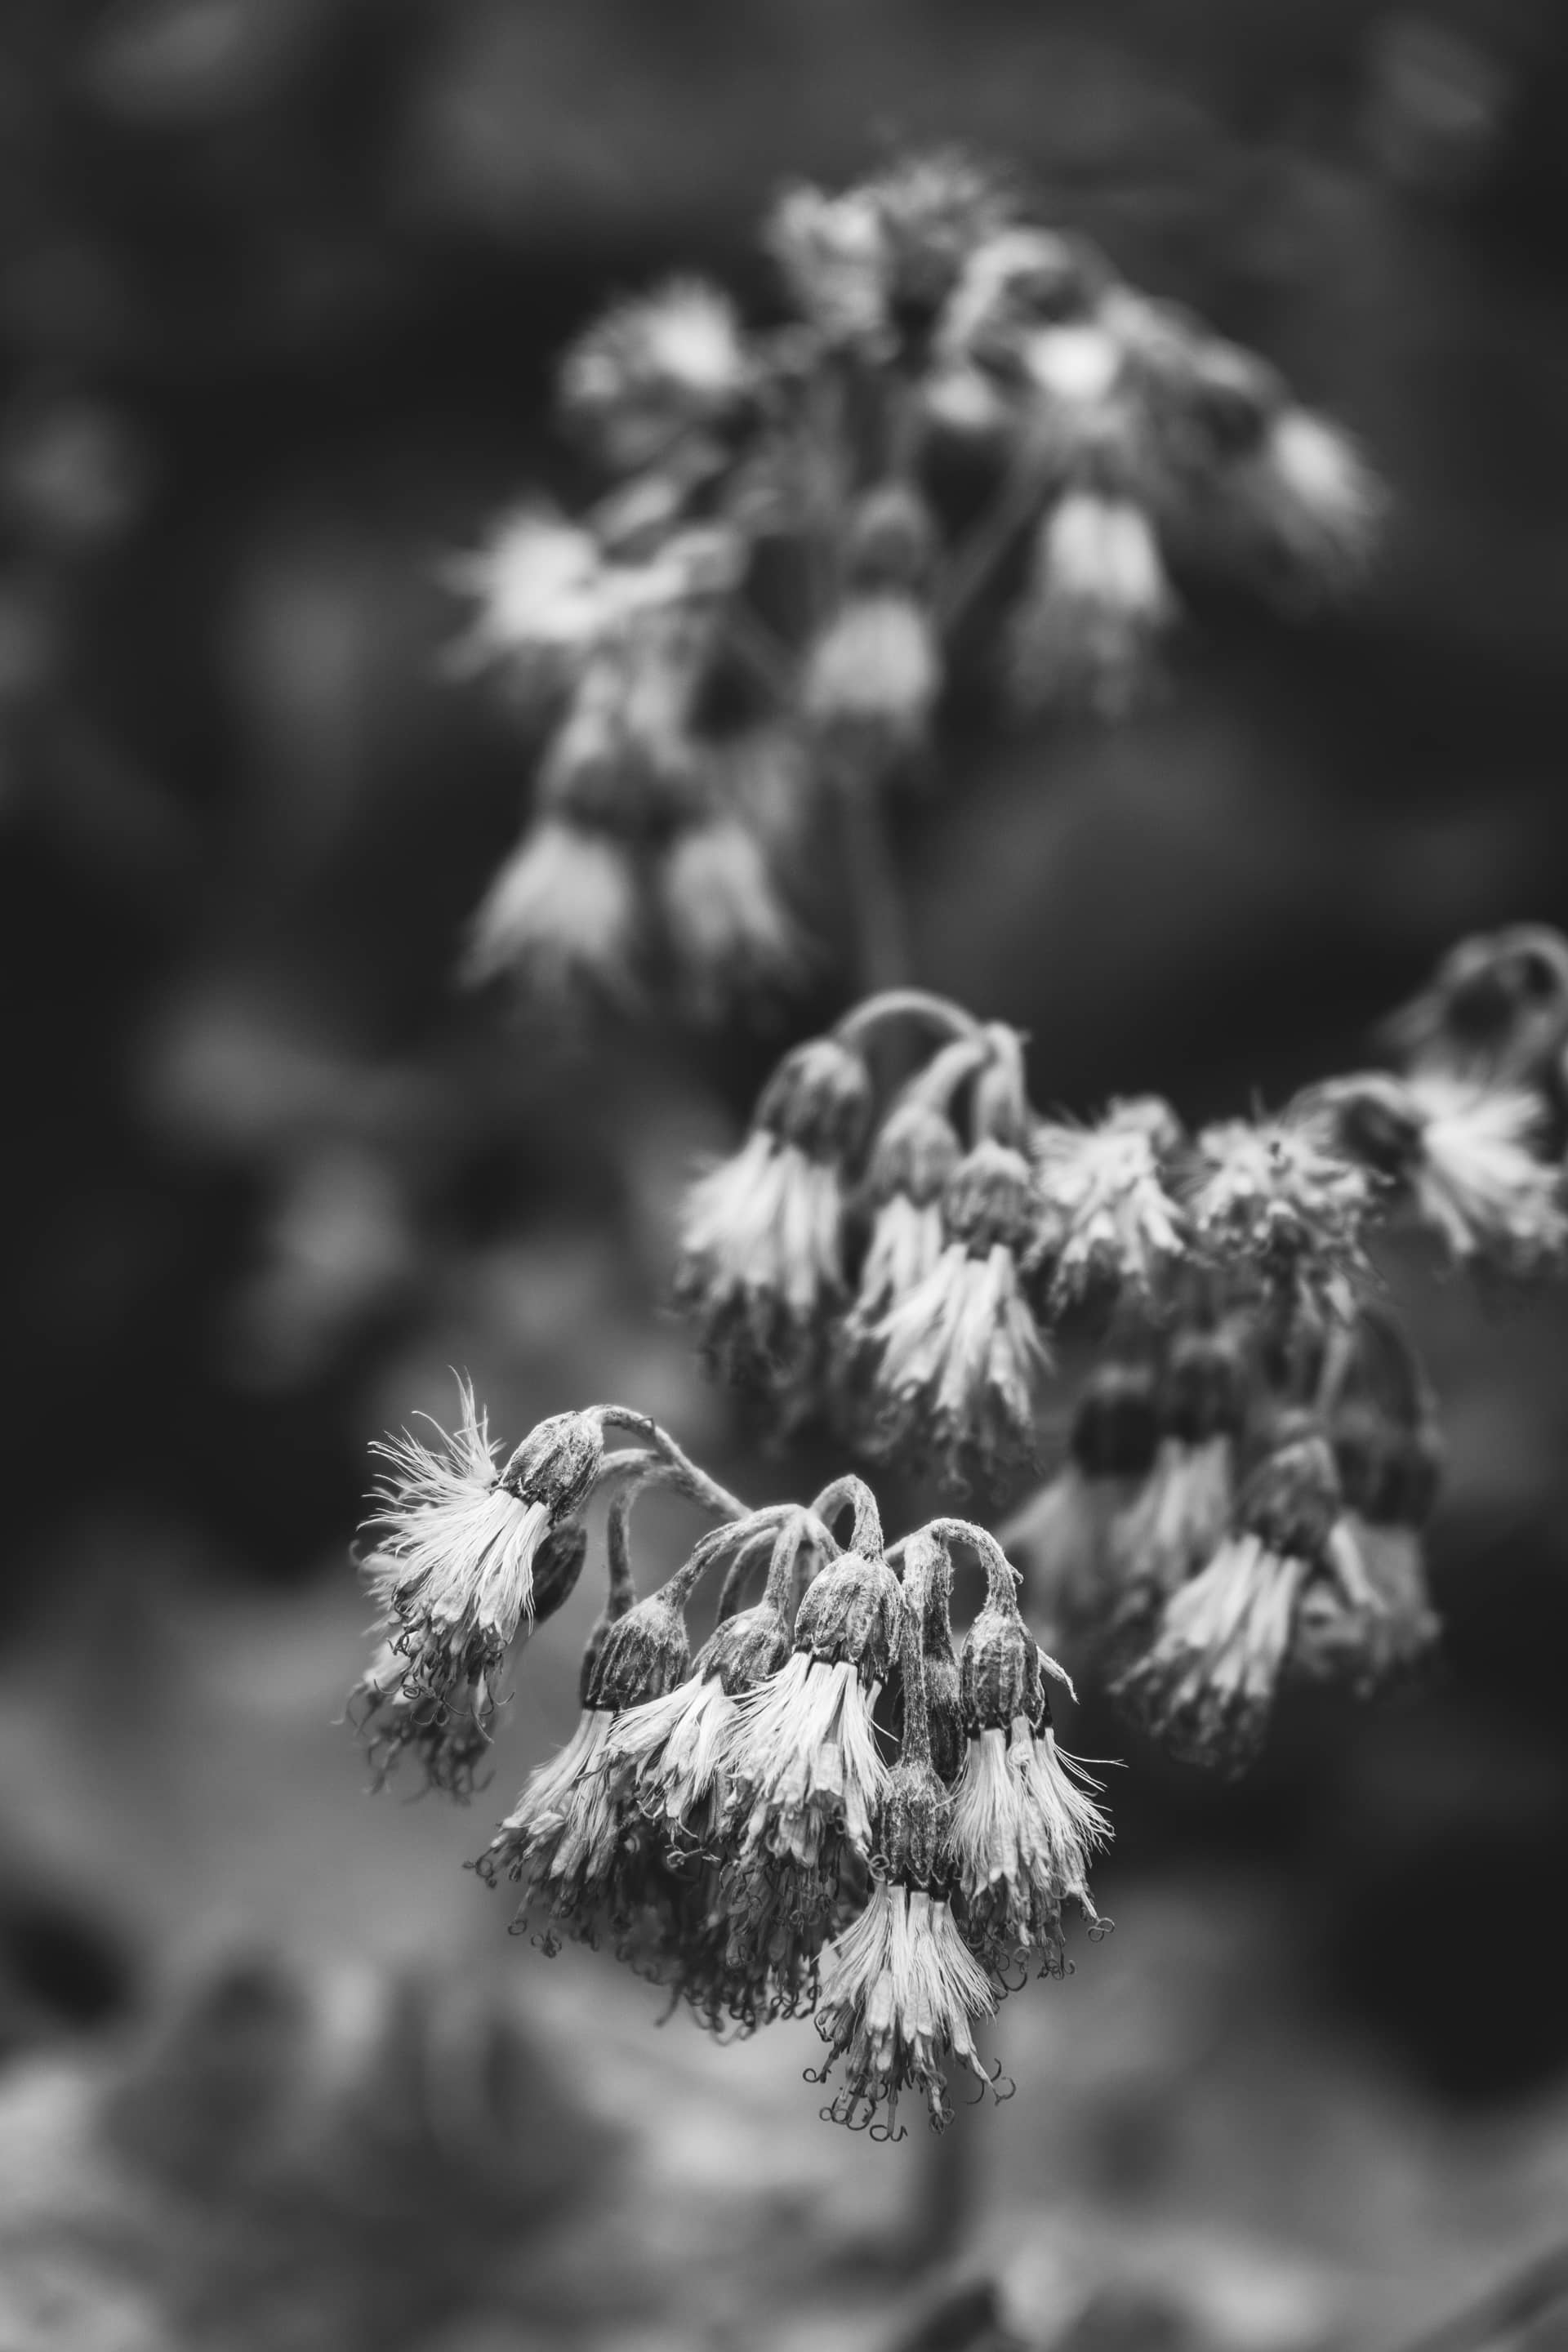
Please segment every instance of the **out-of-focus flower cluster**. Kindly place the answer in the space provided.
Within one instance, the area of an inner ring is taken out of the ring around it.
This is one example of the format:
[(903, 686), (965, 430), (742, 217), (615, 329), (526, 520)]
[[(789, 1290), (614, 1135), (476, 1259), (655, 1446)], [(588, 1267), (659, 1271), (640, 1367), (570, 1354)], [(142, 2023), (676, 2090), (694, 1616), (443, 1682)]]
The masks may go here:
[[(1251, 1758), (1285, 1677), (1329, 1678), (1364, 1691), (1415, 1666), (1434, 1637), (1419, 1535), (1435, 1496), (1441, 1444), (1435, 1402), (1370, 1253), (1380, 1227), (1413, 1228), (1480, 1278), (1530, 1280), (1557, 1267), (1568, 1233), (1561, 1164), (1568, 1021), (1568, 942), (1528, 926), (1463, 943), (1388, 1033), (1403, 1064), (1310, 1086), (1276, 1115), (1224, 1121), (1190, 1135), (1163, 1100), (1124, 1100), (1084, 1128), (1041, 1117), (1027, 1100), (1017, 1034), (912, 991), (871, 999), (780, 1063), (738, 1153), (699, 1181), (688, 1200), (679, 1289), (709, 1358), (790, 1425), (821, 1413), (866, 1453), (989, 1483), (1034, 1451), (1040, 1391), (1058, 1335), (1099, 1343), (1060, 1471), (1004, 1532), (1064, 1651), (1099, 1667), (1127, 1710), (1181, 1756), (1235, 1769)], [(929, 1039), (915, 1073), (886, 1085), (889, 1035)]]
[(790, 903), (793, 860), (828, 793), (874, 793), (920, 770), (963, 623), (981, 598), (995, 601), (996, 686), (1020, 708), (1075, 698), (1111, 713), (1127, 706), (1179, 608), (1183, 571), (1215, 566), (1289, 604), (1338, 593), (1358, 578), (1375, 536), (1381, 493), (1349, 439), (1296, 402), (1273, 369), (1178, 310), (1139, 294), (1085, 240), (1040, 225), (1007, 179), (955, 152), (916, 154), (837, 194), (802, 184), (782, 194), (763, 228), (791, 312), (787, 323), (752, 330), (722, 289), (687, 277), (615, 306), (564, 356), (559, 386), (565, 421), (610, 483), (598, 502), (574, 517), (539, 498), (522, 502), (447, 573), (473, 614), (451, 656), (457, 673), (494, 672), (546, 738), (528, 824), (475, 916), (467, 957), (474, 979), (510, 973), (553, 997), (669, 998), (700, 1015), (796, 977), (804, 945)]
[[(1100, 1929), (1087, 1884), (1089, 1857), (1110, 1832), (1087, 1774), (1058, 1748), (1046, 1688), (1057, 1668), (1023, 1622), (1016, 1574), (994, 1537), (964, 1521), (941, 1518), (887, 1546), (874, 1495), (857, 1476), (841, 1477), (811, 1502), (751, 1510), (708, 1478), (655, 1423), (613, 1405), (554, 1416), (499, 1465), (468, 1389), (458, 1430), (428, 1446), (407, 1436), (389, 1444), (367, 1576), (383, 1609), (384, 1641), (352, 1703), (381, 1771), (411, 1749), (435, 1785), (467, 1793), (492, 1731), (495, 1676), (510, 1647), (563, 1601), (584, 1560), (583, 1509), (606, 1495), (607, 1596), (582, 1660), (579, 1725), (563, 1749), (535, 1770), (475, 1866), (487, 1883), (521, 1890), (515, 1927), (552, 1952), (565, 1939), (607, 1946), (712, 2031), (749, 2032), (773, 2019), (814, 2013), (826, 2053), (808, 2079), (831, 2085), (826, 2116), (883, 2137), (900, 2137), (899, 2103), (908, 2094), (941, 2126), (951, 2114), (950, 2073), (1008, 2092), (976, 2048), (975, 2025), (1030, 1973), (1062, 1975), (1068, 1906)], [(674, 1487), (717, 1524), (660, 1589), (638, 1599), (628, 1538), (634, 1500), (652, 1483)], [(954, 1550), (979, 1559), (986, 1576), (984, 1604), (956, 1647), (950, 1613)], [(692, 1659), (686, 1613), (700, 1580), (724, 1565), (712, 1633)], [(638, 1443), (606, 1453), (608, 1425), (630, 1428)]]

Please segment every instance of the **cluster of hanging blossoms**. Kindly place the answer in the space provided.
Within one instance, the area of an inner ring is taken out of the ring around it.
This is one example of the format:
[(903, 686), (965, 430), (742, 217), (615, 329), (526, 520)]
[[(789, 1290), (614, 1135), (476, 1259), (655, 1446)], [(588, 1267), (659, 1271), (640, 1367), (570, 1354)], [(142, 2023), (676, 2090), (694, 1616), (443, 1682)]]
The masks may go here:
[(1308, 1087), (1280, 1111), (1188, 1131), (1166, 1102), (1139, 1097), (1085, 1127), (1043, 1117), (1028, 1102), (1017, 1034), (913, 991), (871, 999), (784, 1060), (764, 1088), (742, 1150), (696, 1183), (687, 1205), (679, 1290), (709, 1358), (787, 1426), (821, 1416), (862, 1451), (988, 1486), (1035, 1454), (1040, 1391), (1060, 1338), (1097, 1349), (1078, 1397), (1066, 1462), (1002, 1531), (1048, 1638), (1078, 1670), (1098, 1673), (1133, 1718), (1181, 1757), (1234, 1770), (1251, 1759), (1284, 1679), (1331, 1679), (1364, 1692), (1417, 1665), (1435, 1635), (1419, 1536), (1436, 1493), (1442, 1444), (1434, 1397), (1376, 1267), (1378, 1232), (1405, 1227), (1480, 1278), (1530, 1280), (1559, 1266), (1567, 1233), (1562, 1166), (1568, 941), (1526, 926), (1463, 943), (1386, 1033), (1397, 1064)]
[(1298, 403), (1268, 363), (1126, 284), (1091, 244), (1040, 223), (1006, 176), (946, 151), (912, 156), (837, 194), (798, 185), (782, 194), (763, 227), (789, 315), (782, 323), (751, 327), (721, 288), (684, 277), (615, 306), (565, 354), (559, 383), (563, 417), (607, 487), (577, 514), (534, 496), (499, 519), (481, 547), (447, 568), (472, 616), (450, 657), (456, 673), (491, 672), (523, 707), (544, 743), (527, 824), (474, 918), (467, 954), (470, 977), (512, 976), (557, 1000), (584, 993), (625, 1005), (667, 997), (698, 1017), (795, 978), (804, 962), (790, 885), (830, 795), (875, 793), (923, 770), (949, 675), (979, 646), (1002, 649), (990, 686), (1026, 709), (1073, 698), (1110, 713), (1127, 705), (1180, 609), (1182, 578), (1217, 570), (1289, 606), (1339, 593), (1360, 579), (1379, 523), (1381, 492), (1347, 436)]
[[(1059, 1674), (1020, 1615), (1017, 1574), (984, 1528), (942, 1517), (887, 1546), (874, 1495), (857, 1476), (841, 1477), (811, 1502), (747, 1510), (643, 1415), (609, 1405), (553, 1416), (500, 1464), (467, 1388), (458, 1428), (428, 1446), (408, 1436), (388, 1443), (369, 1579), (382, 1610), (384, 1644), (354, 1695), (353, 1710), (382, 1772), (407, 1755), (437, 1787), (466, 1793), (492, 1733), (497, 1675), (510, 1652), (571, 1592), (585, 1557), (582, 1511), (606, 1495), (607, 1596), (582, 1660), (579, 1726), (563, 1749), (534, 1772), (474, 1867), (521, 1892), (515, 1925), (550, 1952), (564, 1939), (607, 1945), (711, 2030), (748, 2032), (773, 2020), (814, 2013), (826, 2054), (807, 2078), (832, 2090), (823, 2116), (884, 2138), (900, 2136), (900, 2100), (911, 2095), (939, 2127), (952, 2112), (949, 2076), (966, 2074), (1004, 2097), (1011, 2086), (978, 2053), (975, 2027), (1028, 1972), (1062, 1974), (1067, 1907), (1101, 1928), (1088, 1890), (1089, 1858), (1109, 1832), (1087, 1774), (1057, 1747), (1046, 1684)], [(638, 1599), (628, 1541), (631, 1509), (651, 1484), (675, 1488), (715, 1524), (661, 1588)], [(984, 1565), (985, 1602), (957, 1649), (949, 1613), (955, 1549)], [(700, 1580), (724, 1566), (712, 1633), (692, 1659), (686, 1615)], [(637, 1443), (606, 1452), (606, 1429), (627, 1429)]]

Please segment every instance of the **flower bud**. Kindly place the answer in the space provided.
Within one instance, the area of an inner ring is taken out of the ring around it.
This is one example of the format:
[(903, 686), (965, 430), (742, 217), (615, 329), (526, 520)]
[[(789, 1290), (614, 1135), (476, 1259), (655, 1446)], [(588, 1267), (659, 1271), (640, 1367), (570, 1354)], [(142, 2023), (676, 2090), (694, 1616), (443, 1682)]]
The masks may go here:
[(1343, 1512), (1343, 1499), (1333, 1455), (1325, 1439), (1300, 1416), (1290, 1416), (1281, 1423), (1280, 1441), (1254, 1474), (1238, 1500), (1237, 1526), (1239, 1533), (1256, 1537), (1267, 1552), (1279, 1559), (1321, 1566), (1328, 1556), (1331, 1537)]
[(784, 1056), (766, 1084), (757, 1106), (753, 1124), (816, 1160), (846, 1160), (861, 1147), (868, 1127), (872, 1104), (871, 1076), (862, 1057), (829, 1036), (807, 1041)]
[(1017, 1610), (988, 1601), (976, 1617), (963, 1643), (960, 1659), (960, 1678), (964, 1726), (972, 1738), (990, 1729), (1005, 1730), (1019, 1717), (1034, 1722), (1038, 1715), (1042, 1694), (1038, 1647), (1020, 1619)]
[(815, 1580), (800, 1604), (795, 1635), (795, 1650), (830, 1664), (852, 1664), (863, 1684), (886, 1683), (900, 1637), (903, 1602), (900, 1582), (884, 1560), (849, 1553), (830, 1564)]
[(1009, 1146), (987, 1138), (980, 1140), (960, 1163), (949, 1186), (944, 1205), (944, 1222), (951, 1240), (962, 1244), (972, 1256), (984, 1257), (997, 1245), (1017, 1252), (1028, 1242), (1037, 1220), (1037, 1202), (1029, 1165), (1021, 1153)]
[(503, 1490), (523, 1502), (544, 1504), (554, 1524), (578, 1510), (587, 1499), (602, 1465), (604, 1450), (603, 1425), (595, 1414), (570, 1411), (550, 1417), (539, 1423), (517, 1447), (503, 1469), (500, 1483)]
[(931, 1104), (913, 1099), (896, 1105), (886, 1117), (874, 1140), (866, 1181), (871, 1203), (878, 1207), (899, 1196), (923, 1207), (942, 1198), (959, 1163), (960, 1145), (952, 1121), (945, 1112)]
[(553, 1526), (542, 1540), (532, 1562), (532, 1614), (535, 1626), (556, 1612), (570, 1597), (579, 1580), (585, 1557), (588, 1533), (580, 1519), (569, 1518)]
[(689, 1663), (689, 1646), (682, 1611), (661, 1591), (643, 1601), (606, 1629), (584, 1685), (584, 1705), (603, 1711), (616, 1712), (664, 1696), (685, 1677)]
[(878, 1822), (877, 1843), (882, 1872), (889, 1881), (924, 1887), (931, 1884), (952, 1811), (952, 1801), (931, 1763), (923, 1759), (904, 1759), (893, 1769)]
[(728, 1697), (753, 1688), (780, 1669), (792, 1653), (788, 1622), (778, 1609), (764, 1601), (719, 1624), (697, 1658), (694, 1672), (698, 1678), (717, 1676)]

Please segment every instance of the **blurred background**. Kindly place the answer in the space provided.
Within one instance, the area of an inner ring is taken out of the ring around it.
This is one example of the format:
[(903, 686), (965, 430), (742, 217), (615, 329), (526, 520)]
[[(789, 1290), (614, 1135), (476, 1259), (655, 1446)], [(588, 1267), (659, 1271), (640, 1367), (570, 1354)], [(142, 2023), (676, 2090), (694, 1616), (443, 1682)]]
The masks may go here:
[(508, 1944), (503, 1905), (460, 1871), (528, 1768), (569, 1728), (589, 1586), (525, 1654), (494, 1789), (466, 1815), (390, 1790), (373, 1803), (342, 1710), (366, 1614), (348, 1558), (374, 1433), (452, 1404), (451, 1366), (468, 1369), (509, 1443), (543, 1412), (613, 1395), (646, 1407), (749, 1496), (810, 1490), (826, 1466), (764, 1459), (665, 1310), (674, 1204), (695, 1156), (727, 1142), (773, 1055), (844, 1001), (843, 957), (769, 1034), (608, 1031), (574, 1051), (453, 989), (453, 942), (526, 803), (527, 752), (502, 708), (437, 676), (456, 619), (437, 572), (524, 484), (564, 476), (549, 430), (552, 353), (605, 298), (679, 264), (765, 292), (752, 226), (782, 176), (852, 174), (899, 140), (960, 139), (1019, 160), (1055, 218), (1088, 229), (1136, 283), (1192, 302), (1363, 436), (1398, 501), (1387, 561), (1353, 611), (1308, 625), (1200, 603), (1155, 704), (1114, 730), (1079, 719), (1008, 732), (961, 711), (935, 793), (900, 814), (898, 848), (923, 980), (1031, 1031), (1035, 1099), (1077, 1111), (1149, 1087), (1201, 1119), (1363, 1058), (1369, 1027), (1464, 929), (1568, 917), (1568, 16), (1550, 0), (2, 0), (0, 46), (0, 953), (4, 960), (6, 1525), (0, 1566), (0, 2343), (5, 2350), (722, 2346), (1396, 2347), (1553, 2243), (1568, 2219), (1567, 1315), (1553, 1299), (1488, 1311), (1455, 1285), (1411, 1292), (1451, 1436), (1434, 1574), (1449, 1635), (1437, 1685), (1392, 1709), (1296, 1702), (1256, 1778), (1230, 1790), (1160, 1763), (1089, 1706), (1073, 1744), (1127, 1759), (1102, 1895), (1119, 1933), (1003, 2016), (1012, 2105), (960, 2120), (940, 2170), (919, 2143), (878, 2151), (817, 2124), (809, 2025), (721, 2051), (603, 1962)]

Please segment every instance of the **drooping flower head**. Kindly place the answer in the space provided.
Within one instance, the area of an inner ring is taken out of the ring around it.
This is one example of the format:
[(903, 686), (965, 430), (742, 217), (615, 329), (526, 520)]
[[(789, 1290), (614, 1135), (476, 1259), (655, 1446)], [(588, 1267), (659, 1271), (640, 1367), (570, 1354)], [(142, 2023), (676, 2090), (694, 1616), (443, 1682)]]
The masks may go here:
[(963, 1042), (943, 1049), (904, 1090), (884, 1118), (873, 1140), (863, 1192), (871, 1224), (855, 1297), (838, 1338), (839, 1374), (852, 1405), (879, 1350), (878, 1327), (897, 1303), (915, 1292), (934, 1269), (947, 1243), (942, 1204), (963, 1151), (948, 1105), (949, 1089), (974, 1068), (984, 1049)]
[[(497, 1702), (493, 1665), (480, 1665), (465, 1684), (445, 1689), (432, 1686), (396, 1640), (386, 1638), (350, 1696), (346, 1713), (364, 1744), (377, 1790), (405, 1755), (422, 1769), (427, 1786), (464, 1800), (475, 1793), (477, 1773), (488, 1758)], [(542, 1539), (532, 1562), (532, 1614), (535, 1626), (561, 1607), (576, 1585), (585, 1556), (586, 1532), (579, 1520), (568, 1518), (552, 1527)], [(396, 1564), (374, 1560), (365, 1564), (368, 1580), (384, 1587)]]
[(722, 289), (697, 278), (679, 278), (645, 295), (617, 302), (581, 336), (562, 362), (561, 396), (566, 414), (593, 436), (611, 465), (621, 467), (645, 467), (668, 454), (672, 444), (695, 428), (722, 424), (744, 404), (753, 385), (755, 369), (734, 303)]
[(524, 1622), (532, 1622), (534, 1559), (551, 1529), (574, 1517), (588, 1496), (603, 1459), (603, 1424), (594, 1413), (567, 1412), (546, 1419), (498, 1467), (485, 1417), (477, 1412), (471, 1386), (461, 1382), (459, 1427), (430, 1447), (405, 1432), (376, 1447), (387, 1466), (376, 1490), (377, 1551), (372, 1590), (408, 1663), (410, 1682), (447, 1699), (498, 1667)]
[(845, 777), (881, 776), (924, 744), (942, 683), (942, 659), (928, 598), (936, 543), (935, 524), (922, 498), (910, 484), (896, 481), (877, 486), (859, 499), (846, 526), (842, 599), (807, 651), (801, 689), (803, 709), (831, 762), (843, 754)]
[(823, 1356), (829, 1320), (845, 1297), (844, 1226), (847, 1171), (864, 1140), (870, 1112), (872, 1085), (863, 1058), (830, 1037), (795, 1047), (779, 1065), (759, 1099), (751, 1133), (740, 1151), (694, 1185), (686, 1206), (676, 1294), (690, 1314), (706, 1351), (731, 1378), (761, 1381), (784, 1396), (807, 1391)]
[(904, 1749), (884, 1789), (878, 1813), (876, 1871), (867, 1907), (826, 1955), (816, 2025), (828, 2054), (808, 2079), (824, 2083), (841, 2062), (845, 2080), (823, 2113), (826, 2118), (888, 2138), (899, 2137), (898, 2105), (907, 2090), (923, 2098), (933, 2127), (941, 2128), (953, 2112), (945, 2075), (954, 2063), (987, 2084), (991, 2078), (974, 2045), (973, 2022), (994, 2009), (994, 1997), (954, 1920), (942, 1860), (952, 1802), (931, 1764), (923, 1665), (926, 1579), (942, 1547), (924, 1533), (907, 1543), (899, 1639), (904, 1696)]
[(535, 996), (560, 1008), (600, 1001), (630, 1009), (640, 1000), (637, 968), (643, 931), (643, 914), (635, 868), (621, 839), (567, 821), (546, 820), (529, 827), (498, 871), (472, 919), (461, 969), (462, 979), (476, 987), (508, 976), (521, 982)]
[(1028, 1161), (1016, 1147), (984, 1135), (955, 1169), (942, 1198), (944, 1248), (924, 1280), (892, 1304), (876, 1331), (882, 1350), (875, 1379), (874, 1409), (879, 1441), (886, 1449), (939, 1453), (957, 1475), (972, 1466), (988, 1479), (1002, 1463), (1027, 1451), (1033, 1438), (1035, 1384), (1047, 1360), (1026, 1297), (1023, 1268), (1037, 1236), (1039, 1211)]
[(1196, 1162), (1186, 1203), (1194, 1241), (1203, 1257), (1225, 1272), (1343, 1309), (1365, 1272), (1360, 1237), (1374, 1189), (1365, 1171), (1331, 1147), (1320, 1121), (1305, 1107), (1273, 1120), (1220, 1122), (1203, 1130), (1196, 1140)]
[(1568, 1236), (1560, 1171), (1541, 1154), (1544, 1111), (1535, 1094), (1432, 1069), (1401, 1078), (1379, 1072), (1332, 1081), (1314, 1091), (1337, 1148), (1369, 1170), (1458, 1262), (1479, 1262), (1501, 1273), (1531, 1274), (1559, 1259)]
[[(628, 1578), (613, 1574), (610, 1602), (590, 1638), (580, 1676), (581, 1717), (567, 1749), (535, 1771), (475, 1868), (490, 1886), (504, 1875), (522, 1888), (513, 1932), (532, 1928), (542, 1949), (555, 1951), (562, 1937), (592, 1943), (608, 1932), (621, 1950), (629, 1950), (639, 1906), (659, 1894), (664, 1851), (645, 1822), (625, 1776), (605, 1771), (605, 1747), (620, 1713), (656, 1702), (683, 1681), (690, 1658), (683, 1607), (690, 1584), (679, 1574), (663, 1590), (627, 1608)], [(624, 1497), (618, 1496), (611, 1512), (622, 1511), (617, 1534), (625, 1539)]]
[(700, 1849), (712, 1843), (731, 1792), (724, 1758), (736, 1725), (738, 1698), (782, 1669), (791, 1647), (789, 1605), (797, 1563), (807, 1538), (805, 1514), (768, 1512), (717, 1531), (692, 1555), (695, 1563), (732, 1549), (737, 1568), (743, 1568), (747, 1553), (766, 1543), (771, 1556), (766, 1591), (755, 1607), (724, 1617), (697, 1658), (689, 1679), (618, 1717), (604, 1751), (605, 1769), (630, 1783), (642, 1811), (674, 1842)]
[(1015, 700), (1026, 710), (1079, 698), (1111, 717), (1122, 714), (1135, 699), (1148, 672), (1152, 646), (1175, 616), (1176, 604), (1152, 527), (1141, 502), (1122, 490), (1081, 484), (1069, 488), (1045, 513), (1037, 528), (1028, 581), (1008, 625), (1008, 683)]
[(1239, 1497), (1234, 1527), (1207, 1566), (1170, 1597), (1157, 1622), (1149, 1650), (1112, 1687), (1127, 1712), (1180, 1759), (1237, 1772), (1251, 1761), (1260, 1746), (1296, 1635), (1301, 1596), (1313, 1579), (1335, 1576), (1353, 1605), (1366, 1598), (1367, 1587), (1343, 1515), (1342, 1497), (1331, 1452), (1321, 1434), (1286, 1423), (1275, 1448), (1263, 1461)]
[(1032, 1135), (1031, 1147), (1046, 1214), (1042, 1256), (1048, 1272), (1048, 1298), (1055, 1312), (1089, 1300), (1113, 1304), (1123, 1297), (1148, 1297), (1164, 1270), (1179, 1259), (1184, 1247), (1184, 1220), (1171, 1190), (1171, 1168), (1183, 1142), (1182, 1130), (1170, 1107), (1155, 1097), (1114, 1102), (1103, 1120), (1090, 1129), (1041, 1121)]
[(1336, 1682), (1363, 1696), (1416, 1675), (1437, 1645), (1442, 1623), (1430, 1602), (1422, 1534), (1436, 1501), (1440, 1480), (1443, 1451), (1440, 1429), (1429, 1412), (1405, 1423), (1372, 1397), (1348, 1399), (1331, 1419), (1331, 1434), (1346, 1509), (1346, 1523), (1364, 1575), (1365, 1591), (1354, 1600), (1335, 1585), (1321, 1582), (1304, 1596), (1295, 1656), (1296, 1670), (1308, 1679)]
[(446, 667), (456, 677), (496, 667), (530, 700), (545, 698), (574, 680), (605, 625), (606, 608), (604, 555), (593, 533), (543, 503), (526, 503), (500, 517), (476, 552), (449, 559), (440, 572), (445, 585), (473, 601), (475, 611), (467, 631), (446, 654)]
[(1122, 1595), (1121, 1578), (1125, 1560), (1116, 1535), (1140, 1512), (1157, 1451), (1154, 1370), (1147, 1362), (1110, 1357), (1093, 1368), (1082, 1384), (1074, 1410), (1066, 1458), (1054, 1477), (1014, 1514), (1002, 1532), (1005, 1552), (1026, 1569), (1032, 1607), (1044, 1622), (1047, 1639), (1077, 1666), (1093, 1654), (1108, 1631)]
[(1113, 1541), (1121, 1595), (1119, 1632), (1124, 1636), (1148, 1610), (1154, 1609), (1215, 1556), (1229, 1527), (1235, 1500), (1237, 1446), (1247, 1422), (1251, 1375), (1242, 1331), (1231, 1326), (1178, 1328), (1172, 1339), (1156, 1379), (1153, 1402), (1157, 1443), (1152, 1466), (1138, 1504), (1115, 1531)]
[(1568, 1034), (1568, 940), (1544, 925), (1517, 925), (1462, 940), (1443, 958), (1427, 986), (1384, 1024), (1383, 1035), (1391, 1048), (1414, 1073), (1438, 1072), (1479, 1083), (1510, 1087), (1538, 1087), (1556, 1077)]
[(788, 987), (798, 980), (807, 960), (803, 934), (779, 892), (772, 864), (758, 835), (735, 814), (717, 812), (675, 833), (658, 864), (656, 885), (664, 935), (671, 953), (678, 995), (689, 1011), (700, 1020), (712, 1021), (737, 1001)]
[(1069, 1899), (1096, 1927), (1100, 1923), (1087, 1883), (1089, 1854), (1110, 1835), (1105, 1817), (1088, 1791), (1094, 1784), (1057, 1747), (1041, 1670), (1047, 1662), (1018, 1612), (1016, 1575), (994, 1542), (986, 1550), (987, 1598), (960, 1652), (962, 1687), (968, 1739), (964, 1765), (955, 1790), (947, 1849), (964, 1937), (999, 1982), (1020, 1962), (1057, 1976), (1066, 1968), (1062, 1910)]

